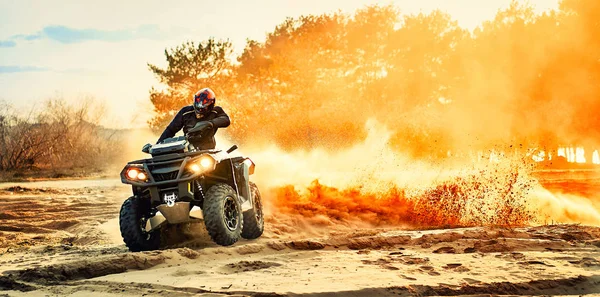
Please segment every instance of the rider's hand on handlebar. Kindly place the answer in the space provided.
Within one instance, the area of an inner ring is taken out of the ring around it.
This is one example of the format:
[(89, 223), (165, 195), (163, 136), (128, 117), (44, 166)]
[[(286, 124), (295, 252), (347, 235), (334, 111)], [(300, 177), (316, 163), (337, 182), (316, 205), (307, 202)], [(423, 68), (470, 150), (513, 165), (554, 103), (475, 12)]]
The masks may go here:
[(212, 129), (214, 126), (214, 124), (210, 121), (206, 121), (207, 124), (205, 128), (203, 129), (204, 131)]
[(212, 129), (214, 125), (213, 124), (211, 121), (203, 121), (196, 124), (197, 129), (202, 132)]
[(214, 126), (212, 122), (210, 121), (202, 121), (197, 123), (194, 127), (189, 130), (187, 135), (188, 139), (192, 140), (197, 139), (201, 139), (204, 135), (206, 131), (208, 131), (212, 130)]

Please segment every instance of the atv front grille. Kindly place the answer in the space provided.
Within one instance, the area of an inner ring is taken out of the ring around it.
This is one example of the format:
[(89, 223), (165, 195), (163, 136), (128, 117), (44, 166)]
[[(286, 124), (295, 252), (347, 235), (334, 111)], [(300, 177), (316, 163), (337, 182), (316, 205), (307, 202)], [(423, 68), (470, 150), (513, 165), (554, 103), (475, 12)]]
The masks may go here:
[(178, 174), (178, 171), (172, 171), (174, 172), (163, 173), (159, 173), (153, 174), (154, 179), (156, 182), (172, 180), (176, 179)]

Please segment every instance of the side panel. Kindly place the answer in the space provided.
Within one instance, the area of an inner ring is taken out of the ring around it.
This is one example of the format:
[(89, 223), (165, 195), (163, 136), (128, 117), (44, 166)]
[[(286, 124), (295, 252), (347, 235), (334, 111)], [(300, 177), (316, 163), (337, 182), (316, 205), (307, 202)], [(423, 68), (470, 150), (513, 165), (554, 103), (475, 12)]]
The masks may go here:
[(251, 199), (249, 183), (249, 168), (246, 164), (242, 162), (242, 163), (235, 164), (236, 170), (236, 181), (238, 185), (239, 193), (243, 198), (242, 200), (243, 202), (247, 201)]
[[(229, 185), (238, 192), (238, 196), (240, 197), (241, 203), (248, 201), (250, 193), (248, 182), (249, 179), (248, 168), (243, 162), (244, 158), (239, 157), (235, 158), (222, 160), (217, 166), (215, 170), (209, 174), (206, 175), (202, 186), (206, 189), (216, 183), (225, 183)], [(236, 174), (233, 174), (234, 170)]]

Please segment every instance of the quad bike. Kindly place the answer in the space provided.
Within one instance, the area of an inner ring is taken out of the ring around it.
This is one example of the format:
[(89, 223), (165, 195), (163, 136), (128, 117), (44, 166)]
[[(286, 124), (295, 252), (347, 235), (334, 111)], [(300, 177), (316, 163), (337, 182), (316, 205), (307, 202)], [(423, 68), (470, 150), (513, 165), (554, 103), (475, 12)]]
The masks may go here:
[(234, 145), (225, 152), (218, 150), (199, 150), (192, 144), (194, 139), (201, 138), (207, 127), (201, 121), (184, 136), (166, 139), (162, 143), (154, 145), (146, 144), (141, 151), (151, 154), (152, 158), (133, 161), (128, 163), (120, 174), (123, 183), (132, 185), (133, 195), (124, 201), (121, 208), (119, 221), (121, 234), (126, 245), (132, 251), (143, 251), (159, 249), (161, 228), (167, 224), (180, 224), (196, 219), (189, 214), (193, 206), (200, 206), (207, 231), (214, 242), (224, 246), (232, 245), (241, 237), (247, 239), (256, 239), (262, 235), (264, 226), (262, 205), (259, 191), (256, 185), (248, 180), (254, 172), (255, 165), (249, 158), (239, 157), (232, 157), (228, 155), (238, 147)]

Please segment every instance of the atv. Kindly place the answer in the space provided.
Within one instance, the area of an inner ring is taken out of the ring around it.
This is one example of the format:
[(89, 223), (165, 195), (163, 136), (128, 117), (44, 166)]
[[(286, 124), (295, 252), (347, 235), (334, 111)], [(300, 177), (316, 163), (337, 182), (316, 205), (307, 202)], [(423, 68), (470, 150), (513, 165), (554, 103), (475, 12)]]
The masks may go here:
[(120, 173), (121, 181), (132, 186), (133, 195), (124, 201), (121, 208), (119, 221), (121, 234), (126, 245), (130, 251), (144, 251), (160, 249), (161, 243), (161, 228), (169, 224), (179, 224), (189, 222), (197, 218), (189, 214), (195, 205), (202, 210), (202, 216), (209, 235), (214, 242), (223, 246), (229, 246), (238, 241), (240, 237), (247, 239), (256, 239), (262, 235), (264, 227), (263, 212), (260, 193), (256, 185), (249, 181), (249, 176), (254, 173), (255, 165), (248, 157), (230, 157), (230, 153), (237, 149), (236, 144), (226, 151), (197, 149), (193, 143), (193, 139), (201, 138), (205, 128), (200, 121), (195, 127), (191, 128), (185, 136), (169, 138), (156, 145), (146, 144), (142, 151), (151, 155), (151, 158), (129, 162)]

